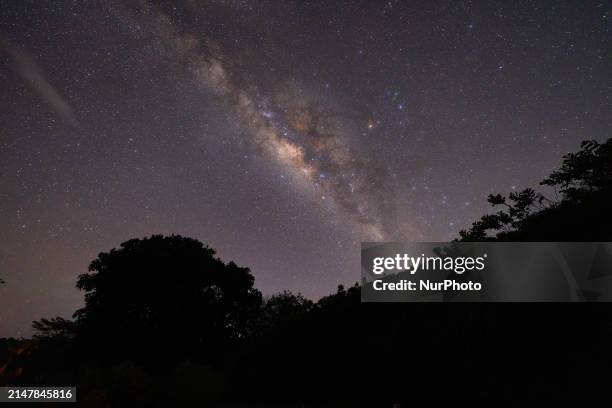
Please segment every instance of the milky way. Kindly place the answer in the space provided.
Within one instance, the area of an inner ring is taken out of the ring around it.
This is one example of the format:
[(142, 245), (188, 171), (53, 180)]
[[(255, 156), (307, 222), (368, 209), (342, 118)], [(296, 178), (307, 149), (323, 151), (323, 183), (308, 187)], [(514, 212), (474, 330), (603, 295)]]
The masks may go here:
[(105, 0), (98, 2), (19, 0), (0, 7), (0, 120), (0, 279), (0, 335), (29, 335), (31, 321), (42, 317), (67, 316), (82, 305), (82, 294), (74, 288), (75, 279), (101, 251), (106, 251), (131, 238), (172, 233), (193, 237), (216, 249), (221, 258), (251, 268), (257, 286), (265, 295), (289, 289), (315, 299), (360, 280), (359, 242), (383, 240), (444, 241), (456, 238), (458, 231), (491, 210), (486, 196), (534, 186), (560, 164), (562, 154), (576, 150), (583, 139), (606, 140), (612, 127), (610, 5), (602, 2), (400, 1), (203, 0), (167, 1)]
[(239, 74), (232, 72), (225, 62), (228, 58), (213, 40), (193, 33), (180, 32), (169, 17), (147, 3), (139, 3), (137, 8), (116, 8), (118, 18), (125, 25), (136, 28), (133, 34), (157, 46), (163, 56), (172, 58), (174, 62), (193, 73), (194, 80), (213, 95), (221, 98), (231, 108), (247, 129), (247, 133), (264, 153), (278, 160), (293, 172), (297, 179), (304, 179), (324, 198), (329, 197), (348, 218), (363, 227), (363, 238), (367, 240), (381, 240), (390, 238), (395, 227), (388, 219), (393, 212), (388, 197), (393, 194), (386, 181), (384, 169), (374, 168), (363, 160), (354, 157), (346, 145), (347, 137), (343, 134), (342, 123), (350, 118), (348, 114), (334, 113), (341, 110), (334, 107), (323, 106), (316, 98), (307, 98), (295, 91), (279, 77), (281, 84), (265, 103), (252, 94), (257, 92), (258, 84), (252, 80), (238, 84), (234, 80)]

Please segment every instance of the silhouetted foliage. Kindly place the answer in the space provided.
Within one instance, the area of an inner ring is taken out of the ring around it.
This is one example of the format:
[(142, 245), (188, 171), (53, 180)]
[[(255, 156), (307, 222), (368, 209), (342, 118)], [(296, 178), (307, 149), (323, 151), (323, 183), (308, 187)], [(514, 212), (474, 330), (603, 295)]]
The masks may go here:
[(35, 331), (34, 338), (63, 338), (68, 339), (73, 337), (76, 333), (76, 326), (74, 321), (69, 320), (59, 317), (49, 319), (43, 318), (41, 320), (32, 322), (33, 331)]
[(564, 156), (561, 168), (553, 173), (541, 182), (541, 184), (560, 188), (560, 191), (565, 198), (572, 200), (578, 200), (586, 193), (612, 188), (612, 138), (601, 144), (593, 140), (583, 141), (581, 144), (581, 150), (576, 153), (570, 153)]
[(259, 318), (255, 323), (256, 327), (253, 329), (257, 333), (265, 333), (265, 331), (292, 323), (300, 320), (312, 309), (314, 305), (312, 301), (304, 297), (299, 293), (296, 295), (288, 291), (285, 291), (271, 296), (265, 300)]
[[(596, 367), (610, 367), (612, 356), (608, 351), (611, 334), (609, 309), (605, 305), (537, 304), (360, 303), (360, 286), (338, 287), (336, 292), (315, 302), (287, 291), (262, 299), (248, 270), (215, 258), (215, 251), (190, 238), (155, 236), (126, 242), (121, 247), (102, 254), (90, 265), (90, 272), (79, 277), (77, 286), (85, 292), (85, 306), (74, 314), (75, 320), (45, 319), (34, 323), (35, 340), (0, 341), (0, 357), (9, 362), (0, 367), (0, 383), (32, 385), (77, 384), (82, 406), (165, 406), (198, 403), (213, 406), (225, 397), (246, 404), (251, 401), (301, 401), (296, 406), (317, 406), (320, 400), (333, 398), (336, 406), (389, 406), (400, 401), (456, 402), (462, 398), (498, 403), (500, 395), (532, 401), (582, 397), (581, 389), (605, 389), (607, 377), (586, 375)], [(606, 143), (584, 142), (580, 153), (565, 155), (562, 167), (541, 183), (560, 190), (561, 200), (551, 201), (533, 189), (489, 197), (490, 204), (504, 209), (484, 217), (461, 235), (461, 239), (550, 240), (610, 240), (610, 144), (610, 139)]]
[(484, 215), (467, 230), (459, 231), (460, 239), (466, 241), (500, 240), (517, 241), (569, 241), (605, 241), (611, 238), (612, 213), (609, 209), (612, 202), (612, 138), (604, 142), (586, 141), (581, 144), (581, 150), (564, 156), (561, 168), (543, 180), (540, 184), (551, 187), (561, 195), (560, 200), (551, 200), (530, 188), (511, 193), (506, 197), (500, 194), (489, 195), (488, 202), (493, 206), (506, 208), (493, 214)]
[(231, 262), (226, 264), (214, 256), (215, 251), (196, 240), (173, 235), (130, 240), (121, 244), (120, 248), (101, 254), (90, 264), (89, 273), (80, 275), (76, 286), (85, 292), (85, 306), (75, 313), (77, 331), (80, 341), (99, 346), (101, 353), (109, 354), (115, 358), (124, 355), (141, 362), (159, 353), (160, 348), (171, 348), (173, 352), (172, 360), (198, 355), (216, 355), (218, 351), (212, 351), (246, 335), (249, 321), (256, 315), (261, 304), (261, 293), (253, 287), (254, 279), (248, 268), (242, 268)]

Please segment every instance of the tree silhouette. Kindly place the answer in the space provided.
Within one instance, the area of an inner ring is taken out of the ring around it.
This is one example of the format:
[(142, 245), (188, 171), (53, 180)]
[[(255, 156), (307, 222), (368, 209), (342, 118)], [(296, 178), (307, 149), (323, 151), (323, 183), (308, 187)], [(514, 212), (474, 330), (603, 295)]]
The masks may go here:
[(275, 294), (266, 299), (261, 310), (260, 318), (256, 323), (255, 331), (260, 333), (270, 329), (286, 325), (299, 320), (314, 307), (314, 303), (299, 293), (296, 295), (288, 291)]
[(219, 349), (211, 353), (211, 348), (219, 348), (247, 334), (248, 322), (257, 312), (261, 302), (261, 293), (253, 287), (254, 279), (248, 268), (242, 268), (231, 262), (227, 264), (215, 257), (215, 251), (196, 240), (175, 235), (169, 236), (156, 235), (149, 238), (129, 240), (116, 249), (101, 254), (89, 265), (89, 273), (80, 275), (76, 286), (85, 292), (85, 306), (75, 313), (77, 335), (81, 343), (99, 346), (100, 351), (117, 359), (127, 357), (133, 360), (146, 360), (163, 350), (175, 360), (193, 356), (219, 354)]
[(75, 334), (75, 322), (59, 317), (49, 319), (43, 317), (41, 320), (32, 322), (32, 327), (36, 334), (33, 336), (36, 338), (72, 338)]
[(583, 141), (581, 144), (581, 150), (576, 153), (570, 153), (564, 156), (561, 168), (553, 173), (541, 182), (541, 184), (560, 188), (560, 192), (568, 199), (573, 200), (578, 200), (586, 194), (606, 189), (612, 188), (612, 137), (602, 144), (592, 140)]
[(612, 216), (609, 208), (612, 196), (612, 138), (601, 144), (591, 140), (582, 142), (580, 152), (565, 154), (561, 168), (543, 180), (540, 184), (553, 188), (556, 194), (561, 194), (560, 200), (552, 200), (530, 188), (511, 193), (508, 197), (497, 194), (488, 196), (488, 202), (493, 206), (500, 206), (505, 208), (493, 214), (484, 215), (467, 230), (459, 231), (460, 239), (465, 241), (502, 240), (549, 240), (553, 241), (570, 240), (586, 240), (601, 241), (610, 239), (612, 232), (608, 227), (612, 222)]
[[(575, 385), (586, 384), (584, 374), (601, 361), (612, 361), (606, 347), (610, 339), (608, 308), (600, 307), (552, 309), (553, 305), (461, 304), (422, 304), (361, 303), (360, 285), (338, 287), (337, 292), (314, 302), (286, 291), (263, 300), (248, 269), (216, 259), (214, 250), (191, 238), (154, 236), (125, 242), (119, 248), (101, 254), (91, 263), (89, 273), (80, 276), (76, 285), (85, 292), (85, 306), (74, 314), (75, 320), (45, 319), (34, 323), (36, 339), (0, 343), (0, 357), (10, 354), (10, 384), (77, 384), (82, 400), (105, 401), (104, 406), (125, 405), (145, 406), (178, 405), (207, 402), (211, 407), (221, 395), (255, 400), (276, 398), (276, 402), (323, 395), (361, 405), (370, 398), (378, 406), (404, 400), (413, 402), (420, 396), (438, 395), (442, 385), (450, 402), (473, 386), (476, 375), (480, 391), (469, 398), (493, 398), (512, 389), (525, 389), (527, 394), (571, 396)], [(611, 151), (612, 139), (604, 143), (584, 142), (579, 152), (564, 156), (562, 167), (541, 182), (561, 196), (553, 201), (532, 189), (489, 197), (489, 202), (502, 210), (485, 216), (461, 234), (461, 239), (478, 240), (552, 241), (611, 240)], [(354, 393), (355, 386), (381, 379), (382, 387), (363, 387)], [(452, 377), (452, 381), (435, 381), (443, 372)], [(540, 370), (524, 370), (532, 362), (538, 363)], [(602, 388), (606, 380), (603, 376), (597, 386)]]

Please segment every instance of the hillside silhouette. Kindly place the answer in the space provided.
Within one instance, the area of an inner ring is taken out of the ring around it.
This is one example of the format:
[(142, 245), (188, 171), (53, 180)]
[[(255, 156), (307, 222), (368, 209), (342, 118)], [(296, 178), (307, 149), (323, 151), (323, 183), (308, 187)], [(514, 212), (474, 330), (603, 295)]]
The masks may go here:
[[(420, 401), (435, 404), (463, 400), (491, 402), (582, 399), (584, 389), (605, 389), (607, 377), (595, 375), (596, 370), (610, 367), (611, 311), (608, 304), (423, 304), (419, 303), (361, 304), (359, 284), (345, 287), (315, 302), (287, 291), (265, 298), (256, 288), (249, 269), (217, 258), (214, 250), (191, 238), (159, 235), (128, 241), (98, 256), (75, 283), (85, 296), (85, 306), (74, 313), (72, 319), (52, 318), (34, 322), (34, 339), (0, 339), (0, 385), (76, 385), (81, 406), (166, 406), (197, 402), (209, 406), (242, 406), (256, 401), (294, 406), (327, 406), (320, 401), (333, 401), (334, 406), (399, 406)], [(584, 141), (579, 152), (566, 155), (560, 168), (541, 183), (558, 196), (553, 199), (530, 188), (507, 196), (491, 195), (488, 202), (502, 210), (483, 217), (460, 235), (459, 240), (549, 241), (611, 241), (612, 138), (603, 143)]]

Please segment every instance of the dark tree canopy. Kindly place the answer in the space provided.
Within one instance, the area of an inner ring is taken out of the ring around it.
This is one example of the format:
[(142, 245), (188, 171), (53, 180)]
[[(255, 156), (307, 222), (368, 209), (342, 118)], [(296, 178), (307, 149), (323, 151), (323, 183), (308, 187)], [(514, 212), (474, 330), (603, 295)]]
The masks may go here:
[(586, 193), (612, 188), (612, 137), (605, 142), (601, 144), (593, 140), (588, 140), (581, 143), (581, 150), (576, 153), (570, 153), (564, 156), (561, 168), (553, 173), (541, 182), (541, 184), (559, 188), (564, 197), (568, 199), (578, 199)]
[[(0, 353), (16, 355), (6, 366), (15, 374), (25, 365), (25, 375), (13, 374), (24, 385), (47, 385), (59, 378), (57, 385), (78, 384), (80, 395), (99, 397), (98, 390), (106, 391), (109, 403), (104, 406), (119, 406), (128, 401), (135, 406), (188, 405), (188, 399), (213, 406), (220, 396), (263, 399), (273, 396), (283, 402), (291, 398), (329, 395), (340, 401), (352, 398), (362, 405), (368, 396), (378, 401), (382, 395), (378, 388), (353, 392), (364, 379), (364, 373), (383, 373), (386, 402), (387, 407), (402, 399), (414, 402), (414, 388), (426, 397), (440, 392), (440, 382), (432, 381), (444, 368), (456, 373), (471, 369), (494, 374), (479, 377), (483, 398), (508, 393), (508, 385), (536, 396), (544, 392), (547, 401), (551, 390), (572, 395), (575, 384), (594, 385), (581, 374), (611, 359), (605, 352), (610, 341), (609, 309), (600, 307), (551, 309), (552, 305), (509, 307), (505, 304), (451, 303), (425, 304), (361, 303), (360, 286), (338, 287), (337, 292), (314, 302), (286, 291), (263, 300), (248, 269), (217, 259), (213, 250), (190, 238), (155, 236), (123, 243), (119, 248), (100, 254), (90, 266), (90, 272), (79, 277), (77, 286), (85, 292), (85, 306), (75, 313), (75, 320), (45, 319), (33, 324), (39, 335), (34, 342), (17, 342), (19, 353), (9, 352), (12, 342), (0, 343)], [(563, 241), (612, 240), (611, 231), (610, 139), (604, 143), (584, 142), (581, 152), (565, 155), (562, 167), (541, 182), (560, 193), (561, 199), (551, 200), (532, 189), (489, 197), (490, 204), (504, 209), (483, 217), (461, 236), (470, 240)], [(452, 401), (473, 386), (474, 376), (458, 376), (444, 384)], [(541, 369), (524, 370), (534, 360)], [(595, 386), (605, 388), (605, 376)]]
[(260, 333), (264, 332), (268, 330), (296, 322), (305, 316), (314, 306), (313, 302), (300, 294), (294, 294), (288, 291), (275, 294), (266, 299), (264, 303), (258, 320), (254, 329), (255, 332)]
[(49, 318), (51, 319), (43, 318), (38, 321), (33, 321), (32, 326), (36, 333), (33, 337), (38, 338), (54, 338), (58, 337), (65, 338), (72, 338), (75, 334), (75, 325), (74, 321), (68, 320), (61, 317)]
[(193, 353), (195, 349), (222, 345), (246, 335), (248, 321), (261, 305), (261, 293), (253, 287), (254, 279), (248, 268), (242, 268), (231, 262), (227, 264), (215, 257), (215, 251), (196, 240), (179, 236), (165, 236), (158, 235), (142, 239), (133, 239), (123, 243), (119, 248), (101, 254), (89, 265), (89, 273), (80, 275), (76, 286), (85, 292), (85, 306), (74, 314), (79, 333), (86, 341), (103, 344), (105, 349), (117, 354), (117, 347), (133, 356), (141, 353), (146, 354), (156, 347), (175, 347), (175, 353)]
[(561, 197), (552, 200), (530, 188), (504, 196), (500, 194), (489, 195), (488, 202), (493, 206), (504, 208), (495, 213), (484, 215), (467, 230), (460, 231), (461, 239), (467, 241), (495, 240), (536, 241), (548, 240), (553, 241), (604, 241), (612, 239), (612, 213), (610, 209), (612, 202), (612, 138), (603, 143), (591, 140), (582, 142), (580, 151), (565, 155), (560, 169), (554, 172), (540, 183), (553, 189)]

